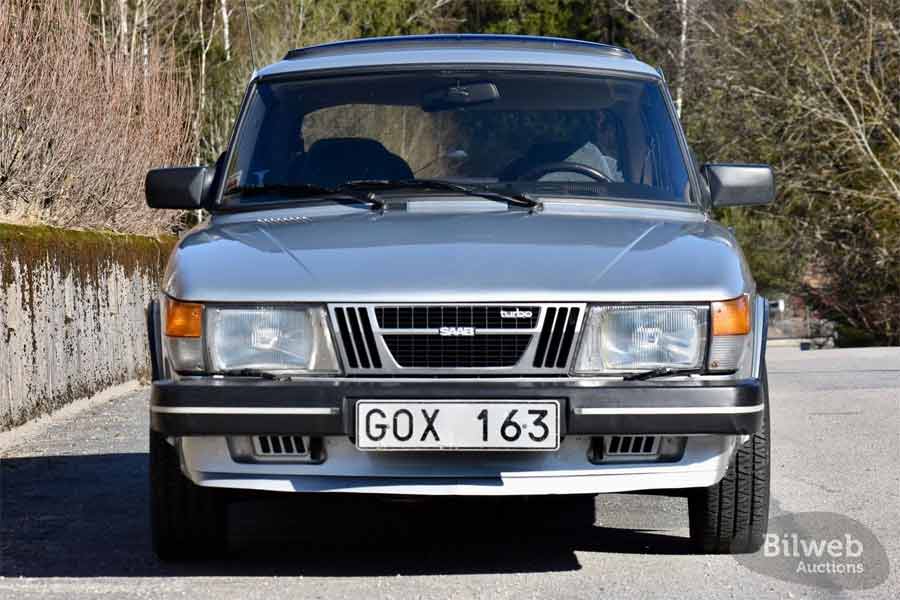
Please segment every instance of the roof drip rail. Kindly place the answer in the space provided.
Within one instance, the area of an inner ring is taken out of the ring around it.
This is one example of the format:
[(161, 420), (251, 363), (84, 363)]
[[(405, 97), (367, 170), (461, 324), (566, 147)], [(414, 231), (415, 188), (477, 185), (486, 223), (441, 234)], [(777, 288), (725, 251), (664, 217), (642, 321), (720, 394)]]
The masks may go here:
[(513, 49), (530, 49), (547, 51), (584, 52), (624, 58), (635, 58), (629, 50), (615, 45), (564, 38), (520, 35), (474, 34), (433, 34), (427, 35), (396, 36), (365, 38), (321, 44), (291, 50), (284, 56), (285, 61), (315, 56), (332, 55), (366, 51), (383, 51), (416, 45), (422, 48), (431, 47), (445, 47), (456, 43), (474, 46), (482, 44)]

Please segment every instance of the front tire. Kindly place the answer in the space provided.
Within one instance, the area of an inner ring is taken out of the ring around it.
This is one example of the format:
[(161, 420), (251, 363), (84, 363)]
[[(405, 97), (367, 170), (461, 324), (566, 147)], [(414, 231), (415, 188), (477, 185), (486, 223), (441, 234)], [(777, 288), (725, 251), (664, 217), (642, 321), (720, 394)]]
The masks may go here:
[(227, 522), (226, 505), (219, 492), (196, 485), (181, 473), (177, 450), (159, 433), (150, 430), (149, 471), (150, 475), (151, 529), (153, 550), (161, 560), (202, 559), (220, 555), (225, 551), (227, 540)]
[(760, 430), (738, 448), (724, 477), (718, 484), (690, 492), (688, 497), (690, 537), (697, 550), (706, 554), (738, 554), (755, 552), (762, 546), (768, 526), (770, 495), (770, 437), (767, 371), (763, 362), (761, 373), (764, 407), (763, 420)]

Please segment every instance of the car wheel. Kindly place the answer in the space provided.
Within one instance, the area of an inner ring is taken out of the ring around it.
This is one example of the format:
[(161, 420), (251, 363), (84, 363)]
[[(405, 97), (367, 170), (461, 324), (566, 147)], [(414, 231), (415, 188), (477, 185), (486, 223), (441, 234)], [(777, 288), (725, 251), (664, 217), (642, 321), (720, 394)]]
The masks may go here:
[(219, 492), (196, 485), (181, 473), (177, 450), (159, 433), (150, 430), (149, 472), (150, 476), (151, 528), (153, 550), (161, 560), (203, 559), (222, 554), (226, 548), (227, 538), (227, 524), (226, 505)]
[(764, 362), (761, 371), (764, 405), (763, 422), (760, 430), (738, 448), (723, 479), (714, 486), (690, 491), (688, 496), (690, 537), (697, 550), (709, 554), (729, 554), (752, 553), (762, 546), (768, 525), (770, 494), (770, 434), (767, 371)]

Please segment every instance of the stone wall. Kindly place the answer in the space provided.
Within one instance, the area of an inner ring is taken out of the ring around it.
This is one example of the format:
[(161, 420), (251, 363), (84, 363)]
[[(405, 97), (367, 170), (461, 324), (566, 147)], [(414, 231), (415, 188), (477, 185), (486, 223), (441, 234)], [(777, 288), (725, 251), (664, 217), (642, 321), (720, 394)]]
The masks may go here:
[(165, 261), (175, 240), (0, 224), (0, 430), (7, 429), (82, 397), (86, 397), (112, 385), (148, 376), (149, 370), (144, 312), (149, 300), (157, 293)]

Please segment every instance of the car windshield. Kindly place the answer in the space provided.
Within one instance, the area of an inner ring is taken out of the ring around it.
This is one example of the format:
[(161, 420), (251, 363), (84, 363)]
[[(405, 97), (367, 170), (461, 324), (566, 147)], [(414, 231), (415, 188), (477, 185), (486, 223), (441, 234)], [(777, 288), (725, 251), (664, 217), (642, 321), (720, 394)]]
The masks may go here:
[(633, 78), (512, 72), (432, 70), (398, 74), (364, 75), (264, 82), (255, 86), (241, 122), (225, 179), (223, 202), (225, 206), (275, 201), (275, 191), (294, 190), (291, 198), (311, 196), (355, 182), (378, 181), (440, 180), (476, 189), (557, 197), (575, 196), (675, 203), (690, 203), (690, 184), (684, 157), (660, 82)]

